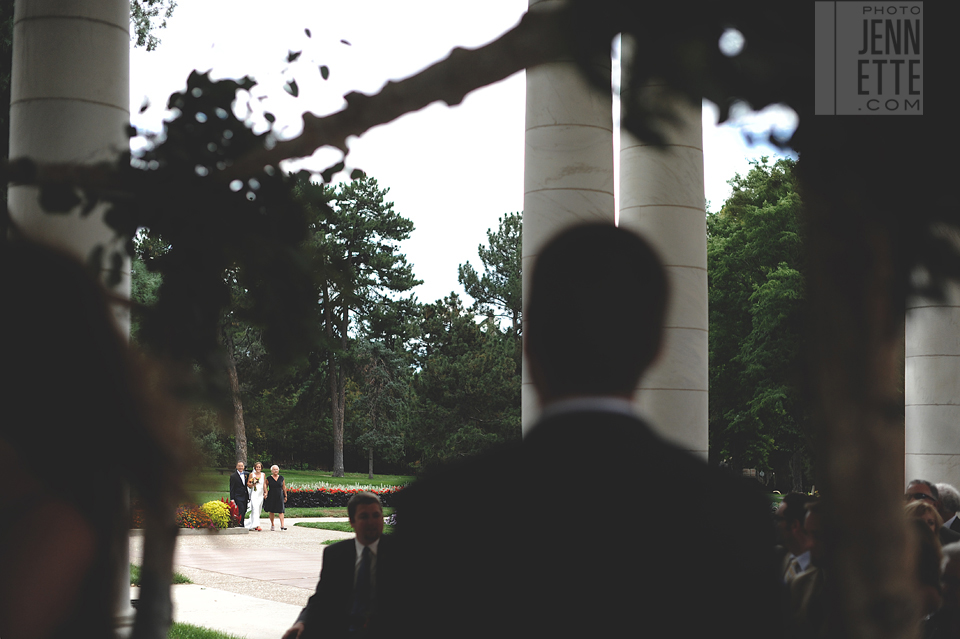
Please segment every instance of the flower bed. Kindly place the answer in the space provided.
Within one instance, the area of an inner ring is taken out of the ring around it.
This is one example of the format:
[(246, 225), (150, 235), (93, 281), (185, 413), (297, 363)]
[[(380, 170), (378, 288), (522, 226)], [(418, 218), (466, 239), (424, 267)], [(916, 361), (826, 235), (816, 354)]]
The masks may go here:
[[(321, 488), (287, 488), (287, 498), (286, 507), (305, 508), (340, 507), (346, 507), (349, 500), (355, 493), (364, 491), (357, 489), (348, 489), (319, 487)], [(370, 490), (379, 496), (383, 507), (391, 506), (391, 498), (403, 489), (402, 485), (378, 490)]]
[(204, 529), (202, 528), (212, 529), (216, 529), (216, 525), (209, 516), (202, 508), (195, 506), (181, 506), (177, 508), (176, 515), (177, 525), (181, 528)]

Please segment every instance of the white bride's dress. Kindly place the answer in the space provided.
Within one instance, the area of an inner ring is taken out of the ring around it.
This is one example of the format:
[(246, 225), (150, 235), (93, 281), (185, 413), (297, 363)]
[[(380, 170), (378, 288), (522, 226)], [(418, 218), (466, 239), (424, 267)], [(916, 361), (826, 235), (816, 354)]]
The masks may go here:
[[(254, 488), (247, 488), (250, 495), (249, 501), (251, 512), (250, 516), (245, 525), (246, 528), (253, 529), (260, 527), (260, 515), (262, 508), (264, 499), (263, 492), (263, 483), (266, 479), (265, 475), (261, 474), (259, 478), (259, 483), (256, 484)], [(254, 476), (254, 482), (258, 479)]]

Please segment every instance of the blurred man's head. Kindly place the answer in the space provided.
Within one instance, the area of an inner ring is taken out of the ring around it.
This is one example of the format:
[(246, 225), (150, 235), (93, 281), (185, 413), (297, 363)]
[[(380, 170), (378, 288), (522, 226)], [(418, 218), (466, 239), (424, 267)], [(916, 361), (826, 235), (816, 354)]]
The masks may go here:
[(789, 493), (783, 497), (775, 516), (778, 539), (783, 546), (794, 555), (799, 555), (810, 549), (812, 542), (804, 527), (804, 520), (807, 513), (805, 506), (813, 498), (801, 493)]
[(381, 503), (378, 496), (373, 492), (363, 491), (353, 495), (348, 502), (348, 514), (351, 526), (354, 530), (358, 541), (365, 546), (370, 544), (379, 539), (383, 531), (383, 516)]
[(654, 359), (659, 349), (667, 297), (667, 281), (662, 265), (650, 245), (634, 233), (607, 224), (589, 224), (568, 229), (552, 240), (536, 258), (527, 308), (526, 345), (537, 390), (543, 403), (565, 397), (588, 395), (610, 395), (631, 396), (641, 375)]
[(943, 560), (941, 572), (942, 604), (945, 609), (950, 609), (960, 615), (960, 542), (955, 542), (942, 547)]

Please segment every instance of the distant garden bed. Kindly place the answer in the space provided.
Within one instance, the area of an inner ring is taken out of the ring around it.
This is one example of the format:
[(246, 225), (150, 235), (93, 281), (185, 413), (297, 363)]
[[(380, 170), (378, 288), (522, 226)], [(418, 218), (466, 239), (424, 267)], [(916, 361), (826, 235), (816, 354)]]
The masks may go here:
[[(319, 487), (317, 488), (287, 488), (286, 508), (346, 507), (350, 498), (361, 489), (350, 489)], [(379, 496), (383, 507), (392, 506), (391, 499), (402, 490), (403, 486), (396, 486), (370, 490)]]

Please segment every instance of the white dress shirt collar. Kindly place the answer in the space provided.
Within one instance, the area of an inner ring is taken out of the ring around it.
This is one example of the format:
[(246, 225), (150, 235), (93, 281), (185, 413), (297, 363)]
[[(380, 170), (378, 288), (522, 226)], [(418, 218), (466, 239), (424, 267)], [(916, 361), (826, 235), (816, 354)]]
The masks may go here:
[[(355, 538), (356, 559), (357, 565), (360, 562), (364, 546)], [(379, 542), (379, 538), (368, 546), (366, 546), (370, 548), (372, 554), (375, 556), (377, 555), (378, 546)]]
[(793, 559), (797, 561), (797, 562), (800, 567), (800, 571), (803, 572), (807, 570), (810, 566), (811, 560), (811, 553), (809, 550), (799, 555), (793, 556)]
[(617, 396), (579, 396), (551, 402), (544, 406), (541, 413), (541, 420), (572, 412), (604, 412), (621, 414), (632, 417), (638, 417), (633, 402), (625, 398)]

